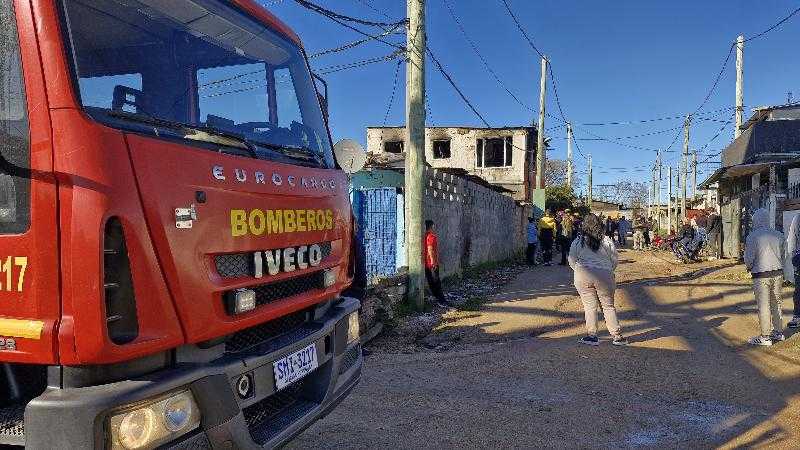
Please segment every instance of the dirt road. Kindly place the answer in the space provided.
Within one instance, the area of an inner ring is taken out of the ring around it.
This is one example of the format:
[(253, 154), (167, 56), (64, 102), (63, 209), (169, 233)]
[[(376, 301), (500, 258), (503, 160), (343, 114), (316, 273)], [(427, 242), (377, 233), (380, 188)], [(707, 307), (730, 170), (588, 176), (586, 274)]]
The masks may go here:
[[(606, 332), (600, 347), (581, 346), (575, 342), (584, 333), (582, 311), (567, 267), (541, 267), (523, 272), (478, 312), (450, 312), (428, 340), (439, 344), (436, 351), (421, 347), (408, 354), (383, 350), (380, 342), (366, 361), (362, 383), (336, 411), (301, 435), (290, 448), (739, 448), (749, 447), (800, 448), (800, 334), (770, 348), (751, 348), (745, 340), (758, 331), (755, 305), (743, 267), (720, 261), (686, 266), (673, 264), (664, 254), (622, 252), (616, 298), (624, 331), (632, 343), (626, 348), (613, 347)], [(786, 289), (784, 311), (791, 313), (790, 289)]]

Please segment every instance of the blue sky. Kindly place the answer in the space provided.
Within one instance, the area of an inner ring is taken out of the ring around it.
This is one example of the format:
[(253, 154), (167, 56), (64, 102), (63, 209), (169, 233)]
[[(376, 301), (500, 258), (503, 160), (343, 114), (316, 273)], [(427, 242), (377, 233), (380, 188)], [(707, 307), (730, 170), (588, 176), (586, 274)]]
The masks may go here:
[[(751, 36), (761, 32), (799, 6), (797, 1), (779, 0), (650, 1), (634, 0), (595, 1), (507, 0), (538, 48), (550, 57), (557, 81), (559, 97), (566, 117), (575, 124), (648, 119), (681, 115), (693, 111), (706, 96), (737, 34)], [(515, 27), (499, 0), (448, 0), (469, 35), (506, 85), (527, 105), (538, 108), (540, 61)], [(427, 0), (429, 46), (484, 117), (494, 126), (528, 125), (534, 118), (534, 113), (515, 102), (491, 77), (459, 31), (442, 0)], [(746, 118), (754, 106), (785, 103), (789, 90), (800, 101), (800, 13), (774, 31), (745, 45), (745, 94)], [(396, 61), (328, 74), (333, 140), (349, 137), (365, 142), (366, 126), (383, 124), (393, 85)], [(656, 153), (603, 141), (583, 140), (577, 142), (584, 154), (593, 154), (594, 184), (610, 183), (622, 179), (647, 180)], [(362, 36), (303, 8), (291, 0), (261, 0), (300, 35), (309, 54), (356, 40)], [(677, 134), (682, 118), (634, 125), (596, 126), (578, 125), (575, 132), (577, 139), (596, 139), (589, 133), (645, 148), (666, 148)], [(430, 63), (427, 78), (430, 112), (427, 125), (481, 125), (479, 121)], [(344, 14), (380, 21), (405, 17), (405, 0), (318, 0), (319, 4)], [(735, 91), (735, 64), (732, 56), (717, 89), (699, 115), (725, 121), (732, 117), (732, 110), (718, 111), (733, 106)], [(314, 70), (386, 55), (393, 49), (375, 41), (352, 50), (311, 60)], [(702, 148), (724, 125), (710, 120), (696, 120), (691, 129), (691, 148)], [(404, 124), (404, 65), (387, 124)], [(549, 130), (555, 149), (548, 154), (552, 158), (565, 158), (565, 128)], [(704, 154), (715, 154), (732, 140), (733, 125), (727, 125), (719, 137), (705, 147)], [(549, 85), (547, 111), (559, 116)], [(585, 170), (585, 160), (575, 152), (578, 170)], [(699, 180), (717, 166), (705, 163)], [(668, 153), (664, 157), (674, 167), (678, 153)], [(546, 128), (562, 124), (554, 119), (547, 119)], [(682, 135), (672, 148), (681, 149)], [(405, 37), (397, 36), (393, 40), (404, 42)]]

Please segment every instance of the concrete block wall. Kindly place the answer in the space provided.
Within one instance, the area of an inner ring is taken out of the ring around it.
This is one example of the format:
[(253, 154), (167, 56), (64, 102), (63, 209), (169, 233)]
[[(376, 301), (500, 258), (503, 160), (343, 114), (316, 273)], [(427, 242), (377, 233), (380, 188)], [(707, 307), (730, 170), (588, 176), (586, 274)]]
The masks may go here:
[(484, 263), (505, 260), (523, 251), (526, 245), (526, 235), (527, 217), (531, 214), (530, 207), (521, 206), (510, 197), (463, 178), (426, 167), (425, 180), (424, 210), (425, 218), (435, 221), (438, 238), (442, 277), (459, 274), (466, 268)]

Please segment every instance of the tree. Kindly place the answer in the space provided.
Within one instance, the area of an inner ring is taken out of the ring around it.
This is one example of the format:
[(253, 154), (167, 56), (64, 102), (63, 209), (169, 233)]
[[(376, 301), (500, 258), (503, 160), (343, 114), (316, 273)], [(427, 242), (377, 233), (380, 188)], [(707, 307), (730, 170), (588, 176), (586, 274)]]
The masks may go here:
[(562, 210), (560, 209), (574, 208), (576, 197), (573, 191), (565, 185), (560, 185), (558, 186), (548, 186), (545, 188), (546, 204), (546, 209)]
[[(567, 169), (568, 165), (566, 160), (554, 159), (547, 159), (545, 165), (545, 186), (565, 186), (567, 181)], [(572, 185), (573, 191), (578, 189), (581, 186), (574, 170), (574, 164), (573, 166), (573, 174)]]
[(622, 180), (612, 184), (600, 185), (595, 189), (597, 199), (613, 203), (617, 203), (629, 208), (639, 208), (646, 207), (648, 198), (648, 192), (649, 188), (647, 183), (628, 180)]

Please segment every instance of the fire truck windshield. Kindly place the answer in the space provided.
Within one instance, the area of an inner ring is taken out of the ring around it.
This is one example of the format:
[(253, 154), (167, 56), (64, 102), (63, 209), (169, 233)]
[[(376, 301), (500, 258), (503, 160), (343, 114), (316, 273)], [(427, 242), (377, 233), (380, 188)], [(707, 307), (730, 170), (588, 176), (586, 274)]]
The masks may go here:
[[(153, 122), (174, 123), (241, 136), (256, 147), (257, 157), (268, 158), (282, 149), (307, 152), (311, 158), (327, 167), (334, 167), (330, 140), (314, 84), (301, 49), (291, 41), (222, 1), (204, 0), (63, 0), (66, 32), (72, 55), (77, 88), (82, 106), (94, 119), (112, 126), (146, 132), (153, 129)], [(149, 121), (125, 120), (137, 117), (153, 119)]]

